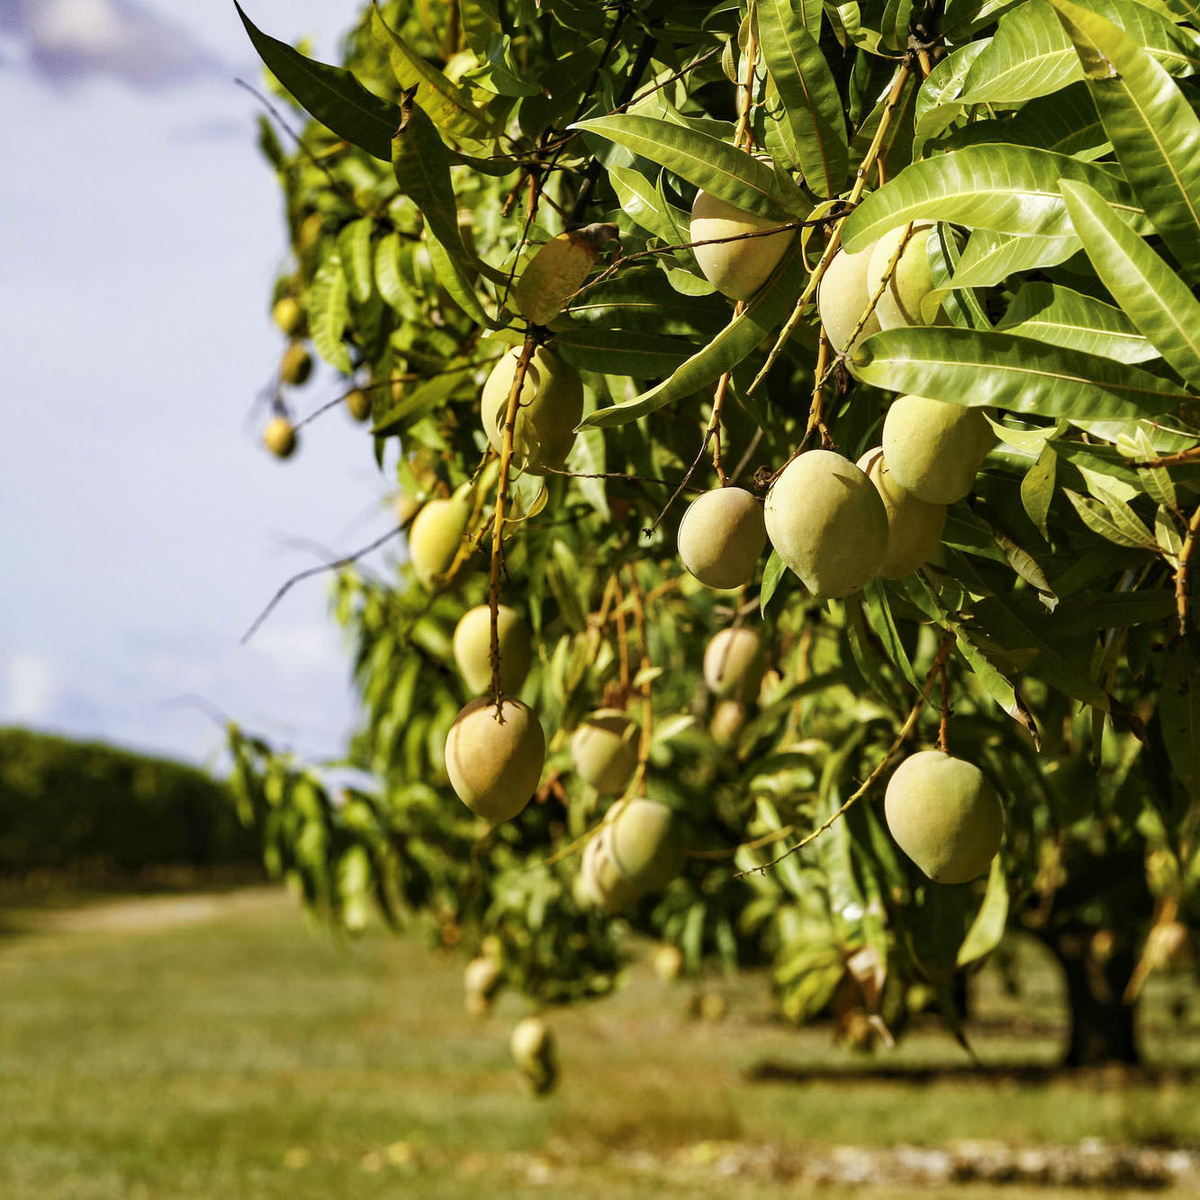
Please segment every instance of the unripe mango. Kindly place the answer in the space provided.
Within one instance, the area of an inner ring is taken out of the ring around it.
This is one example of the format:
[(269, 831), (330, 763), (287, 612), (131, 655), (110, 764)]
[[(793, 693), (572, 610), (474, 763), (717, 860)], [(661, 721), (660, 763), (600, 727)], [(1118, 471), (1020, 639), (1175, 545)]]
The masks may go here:
[(361, 423), (369, 420), (372, 414), (372, 398), (367, 392), (356, 388), (347, 393), (344, 399), (348, 412), (354, 420)]
[(519, 700), (504, 698), (501, 705), (501, 722), (491, 698), (479, 697), (467, 704), (459, 713), (450, 729), (445, 746), (445, 765), (451, 784), (459, 798), (475, 813), (494, 823), (510, 819), (522, 811), (536, 790), (544, 762), (545, 742), (542, 728), (535, 714)]
[(304, 384), (310, 377), (313, 365), (311, 356), (303, 343), (297, 341), (290, 344), (284, 354), (280, 366), (280, 375), (282, 382), (288, 385), (297, 386)]
[(457, 495), (447, 499), (435, 499), (426, 503), (413, 519), (408, 531), (408, 546), (410, 559), (419, 580), (426, 589), (432, 590), (452, 564), (459, 550), (471, 516), (472, 505), (466, 497)]
[(834, 350), (839, 353), (850, 354), (865, 339), (881, 329), (877, 312), (872, 312), (852, 345), (848, 346), (850, 336), (867, 306), (871, 293), (866, 284), (871, 255), (876, 244), (872, 244), (852, 254), (841, 249), (835, 254), (818, 287), (817, 306), (821, 322)]
[(644, 798), (635, 798), (621, 804), (610, 817), (608, 849), (614, 866), (622, 878), (641, 892), (657, 891), (667, 886), (682, 870), (686, 853), (685, 829), (673, 809), (662, 803)]
[[(582, 380), (577, 370), (543, 347), (538, 347), (530, 360), (522, 385), (513, 433), (513, 465), (516, 470), (543, 475), (547, 468), (560, 469), (575, 440), (575, 427), (582, 417), (583, 401)], [(482, 390), (481, 413), (483, 427), (493, 448), (500, 453), (510, 390), (514, 380), (521, 351), (516, 346), (503, 355), (492, 370)]]
[[(474, 607), (465, 613), (456, 626), (453, 638), (453, 652), (456, 664), (469, 690), (474, 693), (483, 693), (489, 688), (492, 675), (490, 656), (491, 644), (490, 608), (486, 604)], [(532, 659), (532, 644), (528, 628), (518, 614), (508, 606), (501, 604), (498, 608), (498, 624), (501, 690), (506, 696), (519, 692), (528, 674)]]
[(863, 472), (842, 455), (827, 450), (809, 450), (790, 462), (769, 490), (765, 505), (766, 528), (773, 547), (814, 596), (821, 598), (839, 598), (860, 590), (877, 572), (888, 548), (888, 519), (881, 497)]
[(709, 734), (719, 746), (726, 747), (733, 745), (746, 722), (746, 707), (735, 699), (720, 700), (715, 706), (709, 724)]
[(706, 687), (718, 698), (731, 698), (746, 703), (753, 701), (758, 693), (764, 669), (758, 632), (744, 627), (720, 630), (708, 643), (703, 660), (703, 671)]
[(290, 420), (286, 416), (278, 415), (270, 420), (264, 430), (262, 439), (264, 444), (272, 454), (281, 459), (286, 459), (293, 454), (298, 444), (296, 431)]
[(606, 824), (598, 835), (594, 836), (588, 844), (582, 858), (580, 877), (582, 897), (589, 903), (613, 913), (624, 912), (633, 906), (641, 896), (639, 890), (621, 876), (613, 862), (611, 854), (611, 825)]
[(894, 400), (888, 408), (883, 426), (882, 449), (893, 479), (904, 490), (931, 504), (950, 504), (962, 499), (971, 491), (976, 475), (995, 439), (987, 419), (979, 409), (907, 394)]
[(986, 872), (1001, 843), (1005, 815), (994, 791), (978, 767), (936, 749), (909, 755), (894, 772), (885, 793), (885, 817), (890, 832), (902, 851), (933, 881), (949, 884), (964, 883)]
[(621, 709), (603, 708), (595, 712), (579, 725), (572, 738), (571, 753), (576, 773), (602, 795), (617, 795), (622, 792), (637, 765), (639, 728)]
[(557, 1078), (556, 1048), (552, 1032), (539, 1017), (528, 1017), (517, 1023), (510, 1037), (510, 1050), (516, 1064), (538, 1095), (552, 1088)]
[(682, 953), (679, 947), (670, 943), (661, 943), (654, 949), (652, 957), (652, 964), (655, 975), (662, 982), (667, 983), (678, 979), (682, 972), (684, 963)]
[[(902, 252), (896, 267), (876, 306), (875, 311), (882, 329), (928, 324), (922, 317), (922, 301), (935, 289), (927, 252), (927, 243), (935, 228), (932, 222), (919, 221), (913, 223), (913, 230)], [(889, 264), (899, 245), (906, 226), (899, 226), (885, 233), (874, 245), (867, 268), (866, 284), (868, 295), (873, 295), (883, 278)]]
[(483, 1015), (489, 1008), (502, 983), (502, 970), (499, 963), (491, 956), (481, 955), (469, 961), (464, 971), (464, 999), (467, 1012), (472, 1015)]
[(279, 330), (288, 337), (292, 337), (302, 332), (305, 324), (305, 317), (304, 310), (296, 299), (290, 296), (282, 296), (274, 305), (272, 309), (272, 317)]
[(888, 549), (878, 573), (886, 579), (900, 579), (928, 561), (936, 554), (941, 542), (946, 516), (946, 505), (928, 503), (906, 491), (897, 484), (887, 467), (881, 447), (866, 452), (857, 463), (875, 486), (883, 502), (888, 522)]
[(766, 532), (761, 504), (751, 493), (742, 488), (730, 486), (714, 489), (703, 494), (690, 504), (680, 523), (677, 540), (680, 557), (689, 572), (707, 586), (718, 588), (734, 588), (751, 581), (766, 542)]
[[(774, 234), (695, 246), (693, 252), (702, 272), (718, 291), (735, 300), (747, 300), (755, 294), (775, 269), (792, 239), (793, 230), (784, 229)], [(692, 207), (689, 242), (702, 242), (710, 239), (725, 238), (779, 228), (779, 221), (745, 211), (701, 189), (697, 194)]]

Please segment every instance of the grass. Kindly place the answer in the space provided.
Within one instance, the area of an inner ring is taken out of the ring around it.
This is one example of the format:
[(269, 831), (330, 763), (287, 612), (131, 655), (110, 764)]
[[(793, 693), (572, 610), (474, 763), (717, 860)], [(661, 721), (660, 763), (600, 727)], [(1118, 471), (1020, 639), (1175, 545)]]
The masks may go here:
[[(73, 914), (8, 914), (22, 933), (0, 939), (0, 1195), (9, 1200), (283, 1200), (487, 1197), (769, 1197), (781, 1192), (768, 1170), (723, 1178), (716, 1166), (729, 1145), (796, 1156), (822, 1144), (935, 1145), (960, 1139), (996, 1139), (1025, 1146), (1098, 1137), (1115, 1141), (1200, 1145), (1200, 1084), (1184, 1071), (1150, 1077), (966, 1074), (964, 1054), (933, 1025), (919, 1027), (892, 1053), (864, 1060), (831, 1045), (828, 1027), (793, 1030), (774, 1021), (761, 980), (717, 981), (730, 1000), (730, 1015), (718, 1025), (689, 1018), (692, 984), (660, 985), (643, 964), (616, 998), (553, 1017), (564, 1072), (558, 1092), (540, 1101), (525, 1092), (508, 1059), (507, 1033), (526, 1008), (508, 994), (480, 1021), (463, 1015), (459, 959), (437, 957), (416, 941), (373, 934), (349, 945), (307, 930), (287, 897), (263, 890), (237, 893), (217, 903), (179, 897)], [(1005, 997), (992, 976), (980, 981), (976, 1048), (986, 1064), (1050, 1064), (1061, 1047), (1063, 1016), (1052, 973), (1035, 961), (1024, 998)], [(1174, 1066), (1200, 1066), (1199, 1012), (1173, 1018), (1168, 1007), (1179, 984), (1159, 982), (1144, 1008), (1143, 1035), (1152, 1060)], [(865, 1200), (1050, 1199), (1054, 1189), (960, 1187), (821, 1191)], [(914, 1076), (879, 1077), (878, 1066), (910, 1068)], [(752, 1077), (763, 1063), (775, 1066), (774, 1079)]]

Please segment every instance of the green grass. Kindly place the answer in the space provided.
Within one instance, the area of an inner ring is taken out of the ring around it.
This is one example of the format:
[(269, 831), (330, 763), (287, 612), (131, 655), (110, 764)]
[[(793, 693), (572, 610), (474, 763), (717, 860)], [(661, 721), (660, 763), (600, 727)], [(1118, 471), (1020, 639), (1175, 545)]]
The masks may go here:
[[(1159, 1082), (1094, 1074), (1081, 1079), (922, 1073), (914, 1079), (872, 1077), (873, 1067), (963, 1068), (965, 1055), (934, 1024), (920, 1027), (894, 1052), (863, 1059), (832, 1046), (827, 1026), (795, 1031), (776, 1022), (760, 979), (717, 984), (730, 998), (730, 1016), (718, 1025), (689, 1018), (692, 984), (661, 985), (640, 965), (617, 997), (551, 1018), (560, 1043), (562, 1085), (541, 1101), (526, 1093), (508, 1059), (507, 1033), (526, 1008), (507, 994), (486, 1019), (463, 1014), (459, 960), (434, 956), (416, 941), (373, 934), (349, 945), (308, 930), (286, 897), (243, 892), (215, 906), (176, 900), (135, 902), (105, 919), (9, 917), (32, 932), (0, 938), (0, 1195), (7, 1200), (338, 1200), (342, 1197), (545, 1197), (776, 1196), (782, 1185), (768, 1177), (721, 1178), (708, 1165), (726, 1143), (774, 1146), (796, 1158), (813, 1144), (939, 1144), (957, 1139), (998, 1139), (1018, 1144), (1074, 1143), (1083, 1138), (1200, 1144), (1200, 1083), (1178, 1075)], [(1051, 1063), (1062, 1040), (1062, 1014), (1052, 974), (1035, 962), (1027, 995), (1013, 1000), (988, 976), (979, 989), (977, 1049), (985, 1063)], [(1144, 1013), (1144, 1038), (1153, 1060), (1175, 1066), (1200, 1064), (1197, 1018), (1169, 1015), (1170, 982), (1157, 984)], [(1050, 1200), (1054, 1189), (955, 1188), (821, 1189), (825, 1197)], [(786, 1069), (796, 1079), (756, 1083), (747, 1072), (766, 1062)]]

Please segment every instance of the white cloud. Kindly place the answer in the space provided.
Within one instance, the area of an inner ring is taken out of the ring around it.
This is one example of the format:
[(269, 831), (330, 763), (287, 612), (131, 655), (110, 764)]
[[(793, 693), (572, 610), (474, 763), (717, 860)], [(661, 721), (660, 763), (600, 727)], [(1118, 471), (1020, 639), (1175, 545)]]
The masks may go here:
[(34, 723), (44, 722), (51, 716), (59, 690), (56, 670), (48, 660), (34, 653), (24, 652), (15, 655), (8, 661), (6, 691), (2, 716), (5, 720)]
[(59, 82), (100, 75), (119, 78), (140, 87), (158, 89), (212, 73), (218, 65), (212, 55), (199, 46), (183, 27), (129, 0), (8, 0), (4, 14), (4, 27), (18, 31), (28, 53), (30, 64), (41, 74)]

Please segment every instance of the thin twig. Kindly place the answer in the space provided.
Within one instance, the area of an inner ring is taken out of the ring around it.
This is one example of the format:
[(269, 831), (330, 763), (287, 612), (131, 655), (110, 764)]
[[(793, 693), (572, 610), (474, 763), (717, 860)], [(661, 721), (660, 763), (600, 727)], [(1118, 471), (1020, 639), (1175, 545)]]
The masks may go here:
[(948, 630), (943, 637), (932, 667), (914, 704), (890, 748), (865, 780), (827, 820), (776, 858), (766, 863), (741, 872), (738, 877), (742, 878), (754, 873), (763, 873), (809, 844), (835, 824), (862, 796), (866, 794), (887, 768), (915, 726), (918, 718), (928, 698), (928, 693), (944, 664), (954, 640), (954, 634)]
[(639, 747), (637, 769), (626, 791), (626, 795), (638, 795), (644, 782), (651, 746), (653, 729), (652, 682), (649, 676), (651, 666), (646, 627), (645, 610), (634, 564), (629, 564), (627, 568), (629, 581), (629, 592), (632, 603), (636, 630), (641, 650), (639, 674), (644, 675), (641, 687), (643, 704), (643, 718)]
[[(840, 248), (842, 229), (849, 212), (836, 223), (823, 253), (792, 313), (782, 330), (764, 365), (748, 389), (748, 394), (753, 394), (762, 383), (774, 365), (801, 319), (804, 312), (834, 256)], [(868, 176), (881, 148), (893, 115), (900, 102), (904, 88), (911, 74), (911, 57), (902, 64), (890, 91), (877, 130), (865, 157), (857, 170), (855, 182), (846, 203), (851, 212), (858, 203), (865, 188)]]
[(914, 223), (909, 221), (903, 228), (899, 242), (888, 263), (886, 268), (852, 330), (846, 339), (846, 351), (840, 352), (826, 370), (821, 380), (822, 385), (844, 359), (876, 310), (878, 304), (891, 281), (913, 233)]
[(282, 585), (268, 604), (255, 620), (240, 640), (240, 644), (246, 644), (260, 627), (278, 604), (292, 587), (303, 580), (327, 571), (339, 569), (352, 565), (360, 558), (380, 547), (400, 533), (402, 529), (398, 526), (361, 549), (351, 554), (333, 561), (305, 570), (292, 577)]
[(1182, 545), (1175, 574), (1175, 590), (1176, 608), (1181, 636), (1187, 634), (1189, 563), (1195, 544), (1197, 532), (1200, 528), (1200, 505), (1197, 505), (1188, 524), (1186, 536)]
[(517, 362), (508, 398), (503, 429), (493, 526), (489, 586), (491, 689), (491, 697), (497, 709), (497, 719), (503, 721), (502, 704), (501, 661), (499, 642), (499, 601), (503, 568), (503, 535), (506, 503), (511, 469), (514, 430), (520, 404), (520, 399), (528, 368), (536, 347), (536, 339), (532, 333), (527, 335)]

